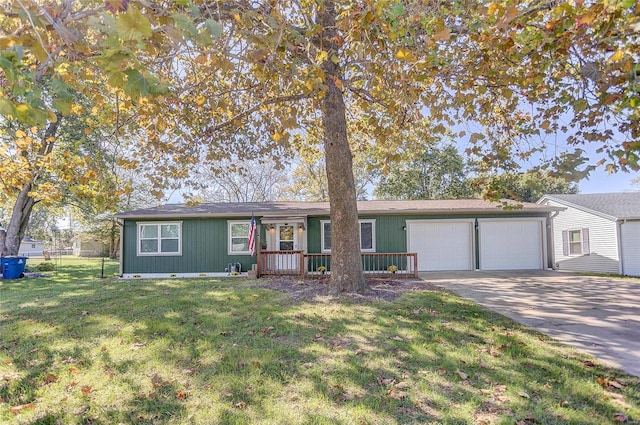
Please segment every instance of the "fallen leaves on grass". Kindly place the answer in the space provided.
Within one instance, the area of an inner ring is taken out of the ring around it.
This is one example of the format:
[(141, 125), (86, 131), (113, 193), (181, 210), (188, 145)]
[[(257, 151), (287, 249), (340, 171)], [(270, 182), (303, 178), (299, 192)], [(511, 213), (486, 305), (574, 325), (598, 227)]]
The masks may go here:
[(83, 395), (88, 395), (92, 393), (94, 391), (92, 386), (90, 385), (85, 385), (81, 387), (81, 391)]
[(186, 390), (182, 390), (176, 393), (176, 397), (177, 399), (182, 400), (186, 399), (188, 394)]
[(462, 380), (466, 380), (468, 379), (468, 375), (462, 371), (458, 369), (456, 369), (456, 373)]
[(391, 387), (387, 392), (387, 396), (393, 399), (402, 399), (406, 397), (408, 392), (400, 390), (395, 387)]
[(46, 385), (47, 385), (57, 382), (59, 378), (57, 375), (51, 374), (47, 374), (44, 379), (45, 386)]
[(392, 385), (395, 381), (395, 379), (391, 378), (386, 378), (378, 376), (377, 378), (377, 382), (381, 385)]
[(601, 377), (597, 377), (596, 380), (601, 386), (605, 388), (609, 388), (622, 389), (623, 385), (619, 382), (615, 380), (611, 380)]
[(377, 381), (379, 385), (389, 387), (386, 393), (389, 398), (396, 399), (400, 399), (404, 398), (408, 395), (406, 391), (410, 386), (409, 382), (403, 381), (398, 382), (393, 378), (388, 378), (377, 376)]
[(157, 388), (165, 386), (171, 383), (160, 376), (160, 375), (156, 373), (151, 379), (152, 384), (153, 388)]
[(616, 413), (614, 416), (614, 420), (617, 422), (627, 422), (628, 420), (628, 416), (624, 414), (620, 413)]
[(21, 412), (28, 409), (34, 409), (35, 405), (32, 403), (28, 403), (26, 404), (18, 405), (10, 407), (10, 412), (15, 415), (16, 415)]

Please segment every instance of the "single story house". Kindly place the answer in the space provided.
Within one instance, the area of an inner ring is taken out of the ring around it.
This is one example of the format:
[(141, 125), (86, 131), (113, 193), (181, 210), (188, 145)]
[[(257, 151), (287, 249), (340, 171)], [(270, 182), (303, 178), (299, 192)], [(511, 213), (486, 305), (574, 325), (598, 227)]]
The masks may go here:
[(45, 241), (37, 240), (30, 237), (25, 237), (21, 242), (18, 255), (26, 257), (39, 257), (43, 256)]
[[(162, 277), (189, 277), (226, 275), (230, 270), (246, 271), (255, 266), (261, 254), (260, 270), (292, 273), (330, 272), (331, 226), (328, 202), (270, 202), (266, 203), (212, 203), (192, 205), (173, 204), (119, 213), (116, 217), (121, 226), (120, 275), (125, 278)], [(545, 269), (552, 265), (549, 253), (550, 233), (550, 214), (558, 211), (556, 207), (530, 203), (510, 203), (511, 208), (479, 199), (465, 200), (365, 201), (358, 202), (361, 244), (365, 272), (397, 265), (401, 272), (460, 270)], [(259, 254), (252, 257), (249, 246), (250, 220), (256, 218)]]
[(553, 215), (553, 249), (555, 268), (561, 270), (619, 274), (633, 276), (640, 276), (640, 192), (618, 193), (551, 195), (545, 195), (537, 203), (541, 205), (564, 208)]

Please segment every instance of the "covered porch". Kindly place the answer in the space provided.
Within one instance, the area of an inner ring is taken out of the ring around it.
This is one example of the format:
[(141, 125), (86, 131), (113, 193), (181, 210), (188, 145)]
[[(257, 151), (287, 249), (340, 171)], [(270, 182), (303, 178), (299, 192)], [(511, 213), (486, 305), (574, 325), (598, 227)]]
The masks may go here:
[[(277, 275), (275, 276), (285, 275), (305, 277), (320, 277), (331, 274), (331, 253), (306, 253), (300, 250), (280, 251), (266, 251), (259, 250), (257, 254), (257, 276)], [(416, 253), (361, 253), (363, 272), (368, 276), (387, 276), (418, 277), (418, 261)]]

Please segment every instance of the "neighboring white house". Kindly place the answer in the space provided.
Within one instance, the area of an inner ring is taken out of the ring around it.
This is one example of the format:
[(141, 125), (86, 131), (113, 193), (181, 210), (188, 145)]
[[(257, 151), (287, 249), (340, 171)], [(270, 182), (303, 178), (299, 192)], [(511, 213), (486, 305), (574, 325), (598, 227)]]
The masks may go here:
[(18, 255), (28, 257), (43, 256), (44, 246), (45, 242), (33, 239), (29, 237), (25, 237), (21, 242), (19, 251)]
[(619, 193), (554, 195), (545, 195), (537, 202), (543, 205), (567, 208), (553, 215), (552, 223), (553, 229), (553, 250), (555, 267), (561, 270), (619, 274), (633, 276), (640, 276), (640, 192)]

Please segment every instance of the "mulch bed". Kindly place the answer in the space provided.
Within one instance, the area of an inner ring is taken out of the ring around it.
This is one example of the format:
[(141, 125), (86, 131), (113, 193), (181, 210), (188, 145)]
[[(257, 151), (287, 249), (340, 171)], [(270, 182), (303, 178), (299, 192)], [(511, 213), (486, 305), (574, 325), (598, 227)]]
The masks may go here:
[(365, 294), (349, 293), (333, 294), (330, 289), (328, 278), (301, 279), (282, 277), (274, 277), (270, 278), (262, 277), (257, 287), (285, 292), (295, 301), (308, 301), (325, 302), (338, 299), (347, 299), (355, 301), (393, 301), (404, 293), (412, 291), (441, 291), (441, 288), (420, 279), (408, 278), (391, 279), (387, 278), (366, 278), (370, 289)]

